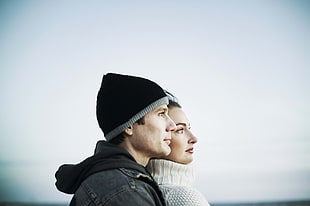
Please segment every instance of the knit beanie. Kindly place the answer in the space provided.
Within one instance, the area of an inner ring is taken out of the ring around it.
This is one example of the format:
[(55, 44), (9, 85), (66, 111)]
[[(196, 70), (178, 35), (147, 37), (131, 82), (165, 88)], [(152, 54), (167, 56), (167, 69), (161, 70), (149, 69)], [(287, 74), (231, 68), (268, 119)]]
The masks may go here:
[(144, 78), (126, 75), (111, 73), (104, 75), (102, 81), (100, 89), (97, 96), (96, 114), (99, 125), (103, 132), (107, 141), (109, 141), (124, 131), (127, 127), (131, 125), (155, 108), (163, 104), (168, 104), (168, 98), (163, 89), (159, 85), (154, 82)]

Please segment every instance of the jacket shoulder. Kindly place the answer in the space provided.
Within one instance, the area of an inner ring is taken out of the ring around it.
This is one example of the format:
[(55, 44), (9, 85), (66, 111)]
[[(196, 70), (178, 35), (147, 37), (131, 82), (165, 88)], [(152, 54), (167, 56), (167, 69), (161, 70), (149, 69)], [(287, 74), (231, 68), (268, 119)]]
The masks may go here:
[(77, 204), (74, 205), (94, 205), (98, 206), (109, 205), (151, 205), (156, 205), (156, 196), (155, 192), (150, 185), (143, 181), (139, 180), (139, 175), (144, 175), (134, 170), (122, 168), (118, 169), (114, 169), (102, 171), (94, 174), (85, 179), (75, 194), (73, 199)]

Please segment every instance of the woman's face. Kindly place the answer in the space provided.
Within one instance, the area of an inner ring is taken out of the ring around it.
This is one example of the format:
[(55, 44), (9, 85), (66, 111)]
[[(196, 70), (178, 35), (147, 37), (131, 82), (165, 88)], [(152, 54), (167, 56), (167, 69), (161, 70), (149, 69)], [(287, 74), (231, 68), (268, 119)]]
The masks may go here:
[(183, 164), (187, 164), (193, 161), (193, 154), (194, 150), (193, 145), (197, 142), (197, 138), (191, 133), (190, 129), (190, 125), (189, 121), (184, 112), (181, 108), (175, 107), (171, 107), (173, 108), (169, 108), (169, 113), (170, 118), (174, 121), (176, 125), (176, 129), (172, 131), (171, 138), (170, 149), (171, 147), (171, 153), (167, 156), (164, 158), (166, 159)]

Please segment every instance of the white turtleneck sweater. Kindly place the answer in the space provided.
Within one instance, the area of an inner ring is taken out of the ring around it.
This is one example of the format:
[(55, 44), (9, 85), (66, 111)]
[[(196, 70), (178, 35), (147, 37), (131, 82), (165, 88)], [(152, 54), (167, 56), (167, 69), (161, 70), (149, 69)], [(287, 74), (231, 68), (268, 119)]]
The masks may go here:
[(153, 159), (148, 162), (147, 168), (150, 173), (151, 173), (154, 179), (158, 184), (167, 202), (167, 206), (210, 206), (204, 196), (197, 190), (192, 187), (194, 179), (194, 171), (192, 165), (188, 165), (176, 163), (168, 160), (160, 159)]

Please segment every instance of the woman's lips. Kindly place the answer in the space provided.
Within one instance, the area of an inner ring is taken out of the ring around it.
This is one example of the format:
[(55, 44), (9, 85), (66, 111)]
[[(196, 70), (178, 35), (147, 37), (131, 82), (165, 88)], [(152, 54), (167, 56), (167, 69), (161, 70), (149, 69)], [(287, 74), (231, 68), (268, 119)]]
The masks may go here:
[(190, 148), (185, 151), (185, 152), (192, 153), (190, 154), (194, 153), (194, 148)]

